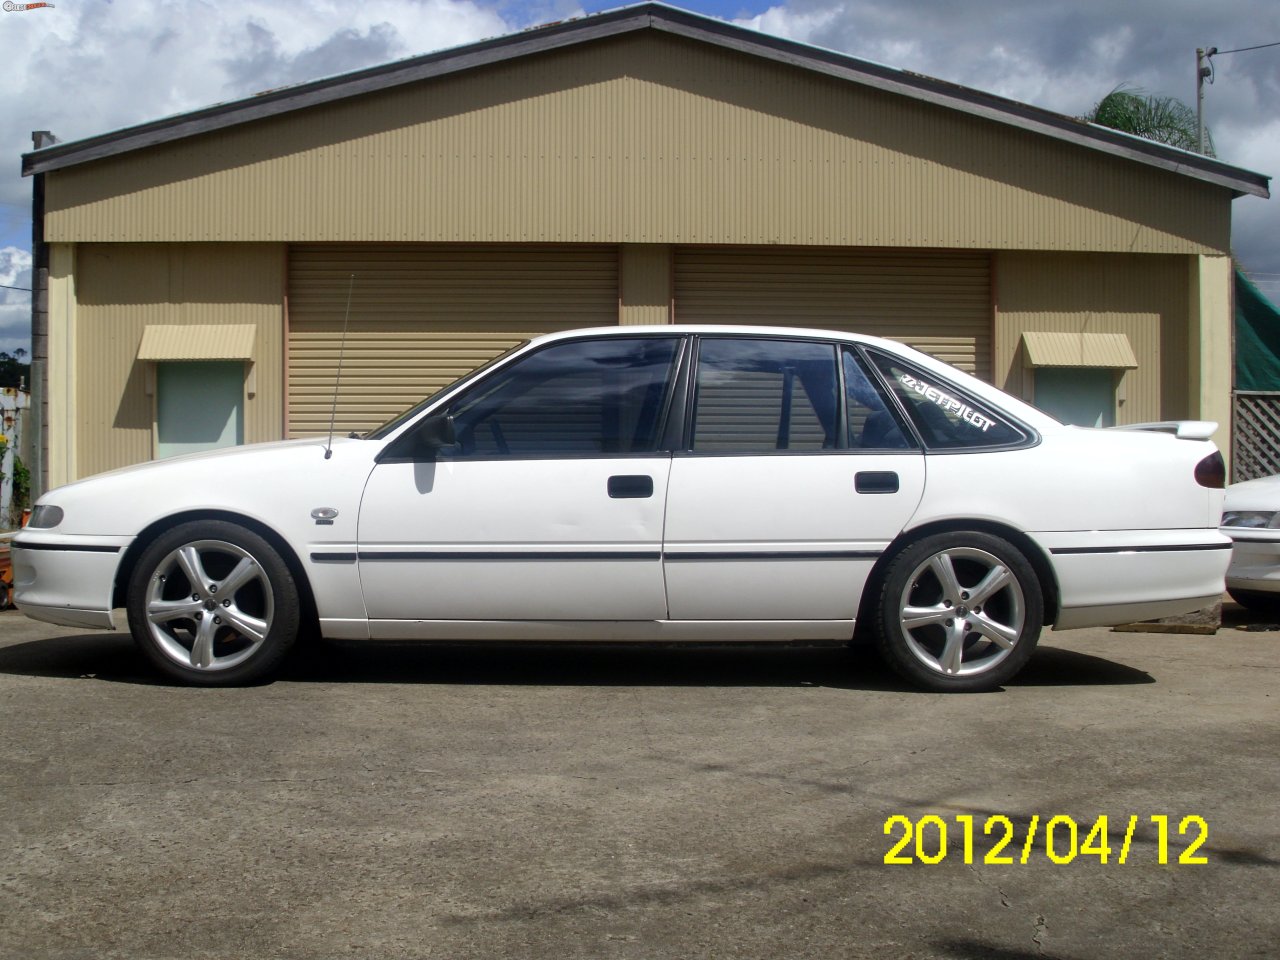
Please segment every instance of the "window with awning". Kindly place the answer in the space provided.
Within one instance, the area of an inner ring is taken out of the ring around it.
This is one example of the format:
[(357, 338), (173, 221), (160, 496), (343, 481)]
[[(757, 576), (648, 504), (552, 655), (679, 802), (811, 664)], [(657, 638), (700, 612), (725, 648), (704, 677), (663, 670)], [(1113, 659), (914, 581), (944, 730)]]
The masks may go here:
[(1124, 403), (1124, 373), (1139, 366), (1131, 344), (1126, 334), (1049, 331), (1026, 331), (1021, 335), (1026, 367), (1034, 369), (1034, 404), (1065, 423), (1095, 427), (1115, 426), (1118, 406)]

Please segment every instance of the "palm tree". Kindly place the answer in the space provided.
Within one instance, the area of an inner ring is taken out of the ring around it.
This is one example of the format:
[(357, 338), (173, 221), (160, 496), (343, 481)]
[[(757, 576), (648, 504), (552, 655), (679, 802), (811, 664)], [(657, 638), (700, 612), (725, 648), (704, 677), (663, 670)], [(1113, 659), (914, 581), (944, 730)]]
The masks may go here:
[[(1111, 91), (1080, 119), (1194, 152), (1198, 150), (1198, 123), (1195, 110), (1176, 98), (1149, 95), (1138, 89), (1133, 89), (1120, 85)], [(1206, 131), (1205, 154), (1215, 156), (1211, 139)]]

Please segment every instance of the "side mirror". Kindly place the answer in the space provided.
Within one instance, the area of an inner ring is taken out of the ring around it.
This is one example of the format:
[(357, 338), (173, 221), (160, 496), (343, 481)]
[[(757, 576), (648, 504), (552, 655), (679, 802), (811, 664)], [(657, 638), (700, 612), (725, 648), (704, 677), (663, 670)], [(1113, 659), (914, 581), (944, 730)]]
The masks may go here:
[(456, 443), (456, 434), (453, 417), (441, 414), (429, 416), (389, 445), (377, 458), (378, 462), (390, 461), (411, 462), (429, 460), (433, 460), (438, 449)]
[(456, 443), (456, 435), (453, 415), (432, 415), (420, 423), (414, 431), (419, 445), (433, 450)]

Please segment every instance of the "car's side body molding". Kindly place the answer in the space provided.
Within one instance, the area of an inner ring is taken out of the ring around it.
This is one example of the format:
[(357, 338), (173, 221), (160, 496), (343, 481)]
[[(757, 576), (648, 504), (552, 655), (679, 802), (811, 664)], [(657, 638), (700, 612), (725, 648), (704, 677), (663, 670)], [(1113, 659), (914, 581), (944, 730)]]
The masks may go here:
[(29, 539), (14, 541), (14, 546), (27, 550), (51, 551), (89, 553), (119, 553), (122, 548), (117, 545), (89, 544), (72, 542), (68, 543), (36, 542)]
[(1064, 547), (1051, 549), (1050, 553), (1056, 556), (1063, 555), (1090, 554), (1184, 552), (1184, 551), (1231, 550), (1231, 543), (1196, 543), (1174, 544), (1130, 545), (1107, 546), (1103, 545), (1086, 547)]
[(362, 639), (400, 641), (500, 641), (575, 642), (602, 641), (652, 643), (680, 642), (749, 643), (797, 642), (806, 643), (847, 643), (853, 636), (854, 620), (766, 620), (682, 621), (663, 620), (633, 621), (549, 620), (347, 620), (321, 619), (321, 630), (330, 639)]

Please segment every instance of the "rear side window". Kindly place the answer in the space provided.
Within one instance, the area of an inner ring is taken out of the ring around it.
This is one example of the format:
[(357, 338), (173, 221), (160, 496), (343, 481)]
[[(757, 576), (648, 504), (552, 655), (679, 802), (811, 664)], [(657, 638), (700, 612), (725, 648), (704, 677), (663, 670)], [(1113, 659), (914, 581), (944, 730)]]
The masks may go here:
[(942, 450), (1016, 445), (1027, 440), (1026, 434), (984, 404), (940, 378), (905, 364), (889, 356), (869, 351), (871, 358), (900, 400), (928, 448)]
[(697, 367), (692, 449), (701, 453), (746, 453), (788, 451), (817, 451), (836, 448), (839, 425), (836, 355), (834, 345), (815, 342), (755, 339), (707, 338), (700, 342)]

